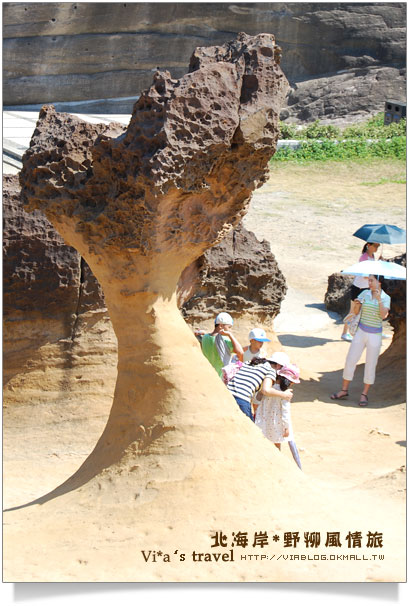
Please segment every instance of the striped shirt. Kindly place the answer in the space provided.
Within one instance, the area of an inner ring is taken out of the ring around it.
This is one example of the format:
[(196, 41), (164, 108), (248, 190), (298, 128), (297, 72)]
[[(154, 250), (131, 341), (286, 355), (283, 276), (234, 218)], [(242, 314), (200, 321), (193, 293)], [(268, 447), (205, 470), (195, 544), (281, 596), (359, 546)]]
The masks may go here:
[[(373, 298), (371, 290), (367, 289), (358, 295), (357, 299), (362, 303), (359, 327), (366, 332), (371, 333), (378, 333), (382, 332), (382, 321), (380, 313), (378, 300)], [(389, 296), (383, 291), (381, 291), (381, 302), (385, 308), (389, 309), (391, 300)]]
[(228, 382), (227, 387), (233, 396), (250, 402), (253, 395), (260, 389), (264, 379), (267, 377), (272, 379), (274, 384), (276, 377), (276, 371), (274, 370), (269, 362), (266, 362), (255, 366), (251, 366), (247, 363), (242, 366), (232, 379)]

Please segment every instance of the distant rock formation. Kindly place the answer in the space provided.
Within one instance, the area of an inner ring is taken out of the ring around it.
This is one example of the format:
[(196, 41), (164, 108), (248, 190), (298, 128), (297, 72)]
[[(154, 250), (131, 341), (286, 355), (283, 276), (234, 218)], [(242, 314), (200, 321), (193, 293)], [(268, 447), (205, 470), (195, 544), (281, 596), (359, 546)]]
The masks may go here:
[(287, 109), (282, 110), (281, 119), (285, 121), (296, 121), (300, 122), (311, 121), (320, 118), (322, 123), (332, 122), (343, 125), (348, 122), (363, 120), (371, 115), (384, 111), (385, 101), (390, 99), (405, 100), (406, 96), (406, 68), (370, 66), (347, 69), (342, 73), (327, 75), (295, 83), (288, 97)]
[(350, 287), (353, 280), (353, 276), (345, 275), (338, 273), (334, 273), (328, 277), (328, 285), (324, 300), (326, 309), (330, 311), (336, 312), (342, 315), (346, 315), (350, 308)]
[(117, 342), (110, 323), (101, 288), (88, 266), (75, 249), (66, 244), (41, 211), (26, 212), (22, 205), (18, 175), (6, 176), (3, 180), (3, 379), (5, 404), (52, 401), (87, 393), (89, 397), (111, 398), (114, 386), (117, 358)]
[[(3, 101), (5, 105), (38, 104), (99, 99), (124, 98), (115, 102), (93, 104), (92, 111), (123, 113), (130, 113), (135, 99), (151, 82), (153, 72), (157, 69), (168, 70), (175, 79), (183, 75), (193, 47), (226, 43), (242, 30), (254, 36), (262, 31), (274, 34), (284, 56), (282, 68), (291, 85), (291, 92), (283, 107), (282, 119), (297, 120), (345, 120), (349, 114), (358, 119), (383, 110), (386, 97), (405, 101), (406, 30), (406, 3), (297, 2), (219, 3), (27, 3), (4, 3), (3, 20)], [(84, 105), (80, 111), (91, 111)]]

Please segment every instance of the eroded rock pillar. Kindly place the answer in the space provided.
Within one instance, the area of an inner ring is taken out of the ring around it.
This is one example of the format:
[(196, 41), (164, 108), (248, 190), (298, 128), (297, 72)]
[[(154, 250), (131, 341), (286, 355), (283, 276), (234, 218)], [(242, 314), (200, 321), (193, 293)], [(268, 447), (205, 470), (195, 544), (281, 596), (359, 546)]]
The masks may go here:
[(238, 411), (232, 398), (202, 354), (176, 306), (176, 285), (182, 270), (223, 237), (244, 216), (253, 190), (264, 183), (268, 175), (267, 163), (275, 151), (278, 116), (288, 85), (279, 67), (280, 52), (271, 33), (252, 37), (240, 33), (235, 41), (220, 47), (198, 48), (193, 55), (188, 75), (174, 81), (167, 72), (155, 74), (152, 87), (140, 96), (127, 129), (118, 124), (91, 125), (69, 115), (57, 114), (52, 107), (43, 107), (30, 147), (23, 159), (21, 176), (22, 194), (28, 209), (40, 208), (65, 239), (81, 253), (100, 282), (118, 341), (118, 379), (108, 424), (95, 449), (71, 481), (72, 487), (85, 482), (98, 472), (115, 463), (133, 447), (136, 452), (206, 457), (209, 450), (208, 428), (221, 424), (213, 439), (213, 457), (226, 448), (228, 436), (248, 429), (249, 420)]

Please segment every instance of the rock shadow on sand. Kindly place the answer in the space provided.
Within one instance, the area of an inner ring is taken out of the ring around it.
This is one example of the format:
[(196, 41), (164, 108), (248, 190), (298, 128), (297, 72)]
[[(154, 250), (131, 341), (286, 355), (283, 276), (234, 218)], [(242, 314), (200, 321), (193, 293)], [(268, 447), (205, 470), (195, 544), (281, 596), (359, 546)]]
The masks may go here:
[[(342, 370), (332, 371), (321, 374), (318, 381), (306, 382), (306, 391), (308, 398), (310, 393), (312, 398), (322, 401), (327, 405), (359, 408), (358, 402), (363, 388), (364, 364), (358, 364), (356, 370), (355, 375), (349, 387), (349, 397), (339, 400), (332, 400), (330, 396), (341, 388), (342, 378)], [(368, 406), (362, 407), (365, 412), (369, 409), (379, 409), (404, 403), (406, 399), (405, 385), (400, 380), (396, 386), (395, 376), (388, 382), (385, 376), (385, 371), (379, 375), (377, 366), (376, 380), (375, 385), (370, 388)]]

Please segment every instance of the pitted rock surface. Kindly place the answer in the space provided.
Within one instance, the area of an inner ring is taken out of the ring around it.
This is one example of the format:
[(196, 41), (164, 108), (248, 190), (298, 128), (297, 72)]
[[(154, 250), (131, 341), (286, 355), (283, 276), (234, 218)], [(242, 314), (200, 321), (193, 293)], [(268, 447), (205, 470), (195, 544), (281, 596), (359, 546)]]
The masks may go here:
[(17, 175), (4, 175), (3, 180), (3, 309), (5, 318), (12, 317), (15, 312), (40, 313), (43, 318), (52, 317), (66, 317), (66, 322), (74, 314), (105, 307), (102, 291), (87, 265), (75, 249), (65, 244), (62, 238), (40, 211), (26, 212), (21, 201), (20, 188)]
[(144, 255), (186, 249), (194, 258), (220, 239), (245, 213), (251, 192), (267, 179), (267, 162), (274, 152), (278, 133), (274, 126), (287, 85), (278, 63), (279, 50), (272, 35), (264, 34), (254, 37), (240, 34), (234, 42), (212, 49), (197, 49), (191, 64), (192, 71), (178, 81), (172, 80), (167, 72), (156, 73), (152, 87), (143, 93), (135, 105), (128, 129), (114, 123), (109, 126), (87, 124), (74, 117), (56, 113), (52, 107), (43, 107), (30, 147), (25, 154), (20, 179), (23, 197), (29, 210), (39, 208), (65, 232), (63, 224), (74, 226), (78, 239), (89, 253), (126, 250)]
[(190, 323), (199, 323), (214, 317), (223, 309), (227, 309), (235, 319), (245, 313), (253, 314), (263, 323), (271, 321), (278, 314), (287, 290), (285, 279), (266, 240), (260, 242), (253, 233), (240, 224), (218, 244), (207, 251), (184, 271), (179, 282), (179, 305), (186, 320)]
[[(389, 317), (389, 322), (394, 328), (394, 338), (401, 334), (406, 335), (406, 281), (402, 280), (386, 280), (385, 285), (385, 291), (391, 298), (391, 305)], [(406, 259), (406, 253), (402, 254), (387, 260), (396, 263), (405, 267), (407, 266)]]
[(345, 275), (338, 273), (334, 273), (328, 277), (328, 285), (324, 301), (327, 310), (336, 312), (345, 315), (349, 312), (350, 306), (350, 287), (354, 278), (353, 276)]

